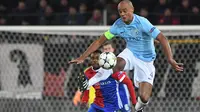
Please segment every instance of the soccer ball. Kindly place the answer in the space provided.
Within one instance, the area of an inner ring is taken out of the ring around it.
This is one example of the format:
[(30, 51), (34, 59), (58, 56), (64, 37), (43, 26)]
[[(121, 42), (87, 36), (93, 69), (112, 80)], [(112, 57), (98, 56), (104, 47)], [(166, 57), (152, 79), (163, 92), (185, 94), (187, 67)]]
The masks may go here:
[(99, 64), (102, 68), (106, 69), (110, 69), (114, 67), (115, 66), (117, 62), (117, 58), (114, 53), (110, 52), (104, 52), (100, 55), (99, 60)]

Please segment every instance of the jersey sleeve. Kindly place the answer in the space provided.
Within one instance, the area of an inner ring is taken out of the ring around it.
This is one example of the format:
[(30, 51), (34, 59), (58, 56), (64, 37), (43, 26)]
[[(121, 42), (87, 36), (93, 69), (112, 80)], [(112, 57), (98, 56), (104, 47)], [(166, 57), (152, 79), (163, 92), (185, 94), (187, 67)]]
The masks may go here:
[(117, 28), (118, 30), (116, 23), (117, 25), (118, 19), (117, 22), (116, 20), (112, 26), (111, 26), (109, 30), (104, 33), (105, 37), (109, 40), (117, 36), (118, 32), (117, 34)]
[(158, 35), (160, 32), (161, 31), (154, 26), (145, 18), (141, 17), (141, 22), (144, 32), (145, 32), (155, 39)]
[(90, 67), (84, 69), (84, 73), (87, 79), (90, 79), (90, 77), (88, 73), (87, 72), (89, 71)]
[(89, 90), (86, 90), (85, 92), (84, 90), (81, 100), (82, 103), (87, 103), (89, 98)]
[(92, 70), (92, 67), (89, 67), (85, 69), (84, 72), (85, 75), (88, 80), (93, 77), (93, 76), (95, 72), (95, 71)]
[(118, 72), (117, 72), (113, 74), (112, 73), (112, 77), (116, 80), (120, 82), (122, 82), (126, 76), (126, 73), (122, 71)]

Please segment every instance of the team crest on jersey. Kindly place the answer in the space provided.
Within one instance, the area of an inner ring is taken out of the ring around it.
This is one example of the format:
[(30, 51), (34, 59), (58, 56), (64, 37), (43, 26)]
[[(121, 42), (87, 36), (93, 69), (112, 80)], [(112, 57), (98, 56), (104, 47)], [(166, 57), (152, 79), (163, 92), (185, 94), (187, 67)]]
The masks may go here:
[(122, 37), (127, 41), (131, 41), (138, 40), (136, 41), (141, 40), (141, 38), (142, 38), (140, 34), (141, 34), (140, 30), (132, 27), (126, 29), (128, 30), (124, 33), (119, 35)]
[(139, 35), (139, 30), (137, 29), (132, 29), (131, 34), (136, 36)]
[(136, 29), (134, 31), (136, 35), (139, 35), (139, 31), (140, 30)]

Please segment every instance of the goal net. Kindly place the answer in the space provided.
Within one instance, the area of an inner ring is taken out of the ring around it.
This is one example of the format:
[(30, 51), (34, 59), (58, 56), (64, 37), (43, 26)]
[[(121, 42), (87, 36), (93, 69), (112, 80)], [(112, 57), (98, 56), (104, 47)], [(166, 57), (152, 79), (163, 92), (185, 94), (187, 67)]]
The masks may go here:
[[(77, 76), (88, 64), (87, 60), (84, 64), (79, 65), (73, 64), (67, 64), (71, 59), (79, 57), (93, 41), (99, 37), (104, 32), (110, 28), (107, 26), (53, 26), (20, 26), (12, 27), (14, 26), (2, 27), (0, 29), (0, 106), (1, 104), (0, 112), (82, 112), (87, 110), (87, 109), (73, 103), (73, 98), (77, 89)], [(160, 44), (156, 44), (157, 59), (155, 60), (156, 74), (151, 102), (144, 111), (150, 112), (198, 112), (200, 109), (200, 26), (157, 26), (169, 40), (172, 50), (174, 58), (179, 62), (184, 63), (184, 71), (179, 73), (172, 69), (167, 61)], [(116, 44), (117, 49), (117, 53), (121, 52), (125, 47), (125, 43), (122, 39), (118, 37), (112, 41)], [(130, 78), (133, 74), (130, 70), (129, 74)]]

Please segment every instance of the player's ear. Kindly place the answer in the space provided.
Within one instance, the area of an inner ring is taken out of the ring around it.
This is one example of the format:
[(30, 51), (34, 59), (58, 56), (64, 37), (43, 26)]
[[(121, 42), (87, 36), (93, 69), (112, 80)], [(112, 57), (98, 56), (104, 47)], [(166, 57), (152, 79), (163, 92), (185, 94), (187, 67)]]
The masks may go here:
[(129, 9), (129, 13), (130, 12), (134, 13), (134, 8), (133, 7)]
[(113, 52), (117, 51), (115, 50), (117, 49), (113, 48)]

